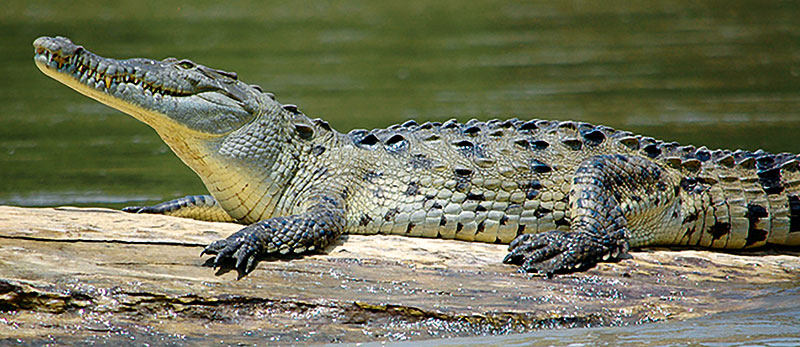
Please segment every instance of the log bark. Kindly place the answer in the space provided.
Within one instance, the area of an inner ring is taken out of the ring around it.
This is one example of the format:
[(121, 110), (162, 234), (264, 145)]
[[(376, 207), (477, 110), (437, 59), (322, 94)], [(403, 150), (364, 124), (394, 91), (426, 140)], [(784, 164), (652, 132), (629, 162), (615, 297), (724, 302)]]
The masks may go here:
[(203, 222), (164, 216), (130, 214), (101, 208), (24, 208), (0, 206), (0, 339), (21, 339), (30, 343), (45, 342), (70, 343), (136, 341), (141, 343), (198, 342), (248, 343), (269, 341), (274, 343), (383, 341), (523, 332), (535, 329), (623, 325), (696, 317), (718, 312), (758, 307), (765, 298), (800, 278), (800, 254), (796, 250), (764, 251), (735, 254), (692, 250), (651, 249), (632, 252), (632, 259), (599, 265), (585, 272), (551, 278), (518, 273), (515, 267), (501, 264), (507, 246), (446, 240), (384, 236), (346, 236), (323, 254), (289, 258), (269, 258), (261, 260), (254, 271), (241, 279), (230, 267), (213, 271), (208, 258), (198, 256), (206, 244), (240, 229), (241, 225)]

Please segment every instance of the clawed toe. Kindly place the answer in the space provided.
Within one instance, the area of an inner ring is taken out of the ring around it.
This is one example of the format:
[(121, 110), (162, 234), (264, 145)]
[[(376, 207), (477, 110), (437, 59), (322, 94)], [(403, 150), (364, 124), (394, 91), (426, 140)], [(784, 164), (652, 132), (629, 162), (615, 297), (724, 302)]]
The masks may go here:
[(204, 248), (200, 255), (201, 256), (208, 254), (211, 255), (215, 255), (219, 254), (219, 252), (225, 248), (227, 244), (226, 240), (216, 240)]
[(201, 256), (206, 254), (215, 255), (213, 263), (213, 268), (218, 268), (229, 259), (235, 260), (235, 268), (242, 273), (249, 273), (254, 267), (258, 253), (258, 249), (250, 242), (246, 238), (235, 234), (226, 239), (214, 241), (210, 244), (201, 252)]
[(518, 236), (509, 246), (510, 253), (504, 258), (503, 263), (519, 265), (522, 272), (543, 273), (550, 276), (554, 273), (572, 272), (593, 266), (599, 261), (604, 261), (610, 258), (617, 258), (627, 249), (626, 245), (611, 248), (607, 242), (590, 234), (554, 230), (549, 232), (537, 234), (526, 234)]

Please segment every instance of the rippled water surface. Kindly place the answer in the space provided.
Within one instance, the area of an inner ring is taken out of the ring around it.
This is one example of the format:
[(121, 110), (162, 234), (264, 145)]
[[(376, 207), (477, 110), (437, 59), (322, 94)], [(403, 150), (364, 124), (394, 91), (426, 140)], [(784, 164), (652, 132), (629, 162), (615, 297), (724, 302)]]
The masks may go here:
[(623, 327), (593, 328), (541, 331), (525, 334), (516, 335), (413, 342), (417, 346), (445, 346), (449, 347), (464, 346), (571, 346), (575, 347), (590, 346), (629, 346), (633, 347), (674, 346), (757, 346), (790, 347), (800, 346), (800, 319), (797, 314), (800, 310), (800, 294), (796, 288), (780, 297), (768, 300), (769, 306), (738, 312), (727, 312), (685, 321), (671, 322)]
[[(425, 120), (509, 118), (569, 119), (612, 126), (686, 144), (800, 153), (800, 3), (793, 1), (551, 1), (442, 1), (430, 2), (312, 1), (308, 2), (200, 1), (178, 5), (163, 1), (123, 1), (94, 6), (45, 1), (4, 1), (0, 6), (0, 184), (0, 203), (27, 206), (84, 205), (116, 207), (157, 201), (205, 191), (198, 178), (176, 158), (149, 128), (125, 115), (82, 96), (39, 73), (33, 63), (31, 42), (40, 35), (63, 35), (101, 55), (114, 57), (189, 58), (208, 66), (237, 72), (241, 79), (275, 93), (280, 102), (298, 104), (305, 113), (328, 120), (338, 130), (383, 127), (409, 119)], [(777, 330), (762, 329), (753, 343), (782, 345), (784, 328), (797, 337), (800, 309), (795, 305), (765, 311), (734, 313), (715, 320), (671, 323), (653, 328), (634, 327), (574, 332), (580, 334), (624, 336), (659, 341), (651, 332), (669, 328), (700, 335), (707, 323), (714, 329), (735, 329), (737, 322), (749, 323), (764, 316), (784, 321)], [(705, 335), (704, 345), (737, 345), (724, 334)], [(606, 343), (574, 336), (576, 343)], [(796, 292), (786, 297), (798, 302)], [(555, 344), (569, 343), (570, 336)]]

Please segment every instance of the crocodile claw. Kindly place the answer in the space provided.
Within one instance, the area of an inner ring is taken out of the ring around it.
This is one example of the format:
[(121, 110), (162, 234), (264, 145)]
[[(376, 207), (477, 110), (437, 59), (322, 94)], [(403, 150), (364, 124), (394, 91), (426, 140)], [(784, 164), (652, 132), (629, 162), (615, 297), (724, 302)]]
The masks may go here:
[(201, 256), (207, 254), (212, 255), (216, 255), (213, 264), (213, 268), (215, 269), (221, 266), (223, 262), (231, 259), (236, 261), (235, 268), (241, 273), (246, 274), (252, 271), (255, 265), (257, 256), (259, 255), (259, 248), (248, 236), (248, 227), (231, 235), (226, 239), (214, 241), (210, 244), (201, 252)]
[(520, 272), (538, 272), (550, 276), (555, 273), (566, 273), (585, 269), (593, 266), (600, 261), (619, 259), (621, 255), (627, 251), (627, 242), (616, 237), (600, 237), (589, 233), (554, 230), (544, 233), (519, 235), (509, 246), (510, 253), (503, 259), (503, 263), (520, 265)]

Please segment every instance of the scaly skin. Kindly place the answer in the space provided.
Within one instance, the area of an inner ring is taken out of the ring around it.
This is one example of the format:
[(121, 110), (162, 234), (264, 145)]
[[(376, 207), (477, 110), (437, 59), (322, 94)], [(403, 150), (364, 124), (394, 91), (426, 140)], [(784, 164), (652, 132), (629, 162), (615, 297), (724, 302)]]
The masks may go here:
[(259, 255), (271, 253), (304, 253), (322, 250), (343, 233), (375, 234), (382, 233), (510, 244), (510, 252), (503, 262), (520, 265), (523, 271), (550, 273), (585, 269), (600, 261), (618, 259), (631, 247), (660, 245), (739, 249), (768, 245), (800, 245), (800, 178), (797, 155), (685, 147), (605, 127), (569, 121), (524, 120), (415, 123), (411, 121), (385, 129), (338, 133), (322, 120), (308, 118), (292, 105), (280, 105), (271, 94), (239, 81), (235, 74), (172, 58), (159, 61), (144, 59), (117, 60), (96, 56), (65, 38), (40, 38), (34, 42), (36, 65), (49, 76), (86, 95), (129, 114), (154, 128), (171, 149), (202, 178), (212, 196), (192, 196), (153, 206), (126, 208), (132, 212), (158, 213), (218, 221), (235, 221), (249, 226), (206, 247), (203, 253), (215, 254), (215, 266), (231, 258), (244, 273), (252, 269)]

